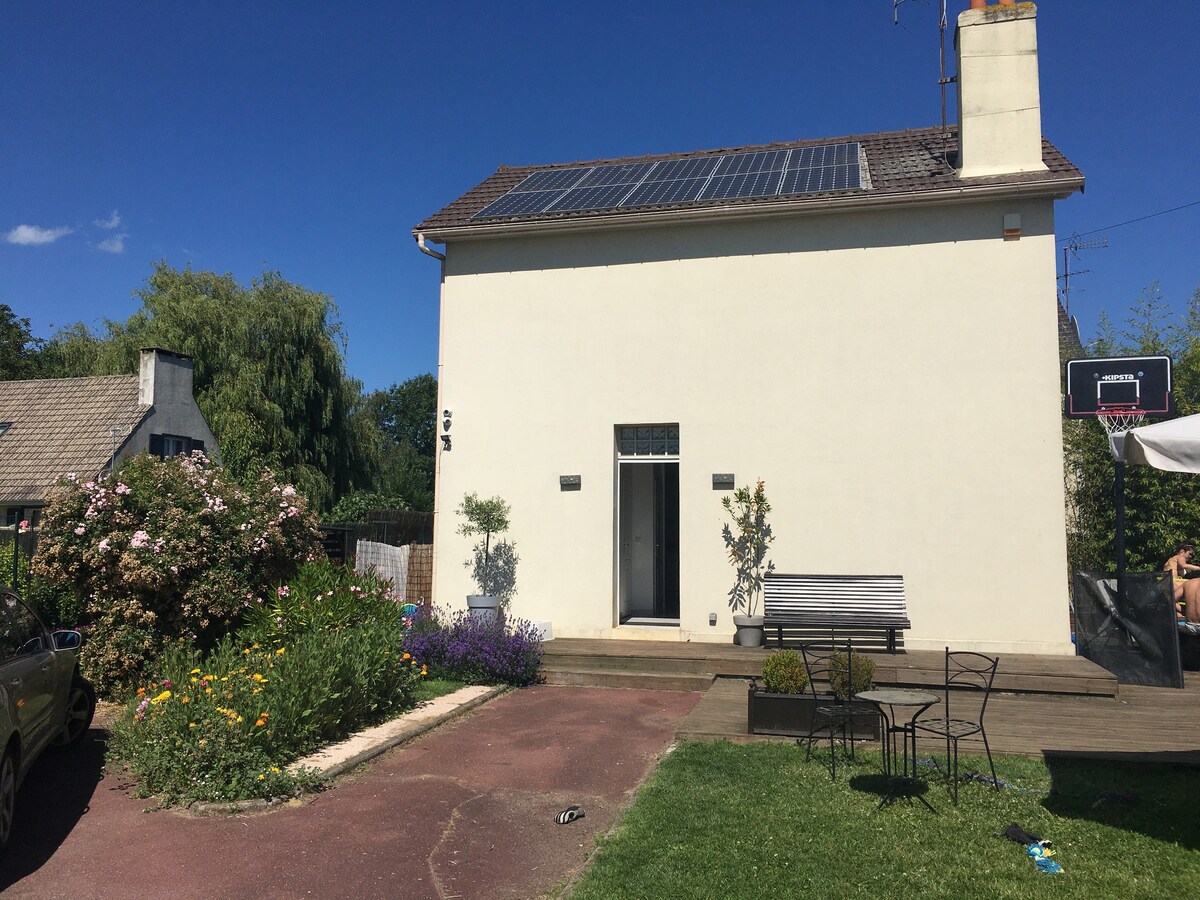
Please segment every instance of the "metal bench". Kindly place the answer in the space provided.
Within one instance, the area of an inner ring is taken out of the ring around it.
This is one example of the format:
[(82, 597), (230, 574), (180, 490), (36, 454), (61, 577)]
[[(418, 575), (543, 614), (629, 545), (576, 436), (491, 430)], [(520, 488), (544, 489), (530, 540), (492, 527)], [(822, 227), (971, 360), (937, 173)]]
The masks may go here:
[(778, 644), (783, 645), (783, 627), (821, 627), (882, 630), (887, 633), (887, 650), (896, 653), (896, 631), (912, 627), (907, 614), (903, 576), (873, 575), (804, 575), (772, 573), (764, 580), (764, 627), (777, 629)]

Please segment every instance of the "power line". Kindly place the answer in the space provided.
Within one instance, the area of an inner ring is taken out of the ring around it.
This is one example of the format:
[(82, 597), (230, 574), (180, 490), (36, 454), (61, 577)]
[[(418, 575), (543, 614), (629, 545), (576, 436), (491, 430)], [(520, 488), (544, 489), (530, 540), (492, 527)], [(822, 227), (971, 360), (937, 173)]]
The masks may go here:
[(1081, 233), (1077, 233), (1070, 237), (1057, 240), (1056, 243), (1066, 243), (1077, 239), (1081, 237), (1109, 230), (1126, 225), (1135, 223), (1166, 214), (1188, 208), (1194, 206), (1200, 205), (1200, 199), (1186, 204), (1172, 208), (1153, 213), (1113, 225), (1107, 226), (1090, 231)]

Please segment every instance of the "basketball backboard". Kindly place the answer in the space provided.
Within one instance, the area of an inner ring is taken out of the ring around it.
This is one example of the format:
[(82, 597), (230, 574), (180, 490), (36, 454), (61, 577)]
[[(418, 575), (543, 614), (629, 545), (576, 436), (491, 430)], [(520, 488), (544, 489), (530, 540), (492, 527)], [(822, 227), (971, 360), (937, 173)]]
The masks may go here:
[(1063, 412), (1067, 418), (1082, 419), (1117, 413), (1142, 413), (1148, 416), (1165, 416), (1173, 414), (1171, 359), (1165, 356), (1068, 360), (1066, 372), (1066, 399)]

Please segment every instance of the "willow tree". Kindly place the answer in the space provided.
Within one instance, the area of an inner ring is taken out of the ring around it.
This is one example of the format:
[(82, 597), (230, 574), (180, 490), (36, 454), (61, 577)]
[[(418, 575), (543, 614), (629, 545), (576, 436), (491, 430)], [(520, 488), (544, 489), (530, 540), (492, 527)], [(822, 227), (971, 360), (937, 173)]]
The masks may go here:
[(225, 469), (238, 477), (255, 476), (265, 465), (296, 485), (316, 507), (327, 508), (338, 495), (371, 484), (378, 457), (378, 430), (364, 409), (360, 383), (346, 375), (344, 361), (345, 340), (335, 305), (328, 296), (287, 281), (278, 272), (266, 272), (244, 287), (230, 274), (175, 268), (160, 262), (137, 296), (143, 305), (124, 323), (105, 321), (100, 334), (75, 325), (51, 339), (47, 351), (58, 359), (78, 359), (88, 370), (60, 374), (112, 374), (137, 371), (139, 347), (157, 346), (191, 356), (194, 361), (194, 389), (197, 401), (218, 440)]

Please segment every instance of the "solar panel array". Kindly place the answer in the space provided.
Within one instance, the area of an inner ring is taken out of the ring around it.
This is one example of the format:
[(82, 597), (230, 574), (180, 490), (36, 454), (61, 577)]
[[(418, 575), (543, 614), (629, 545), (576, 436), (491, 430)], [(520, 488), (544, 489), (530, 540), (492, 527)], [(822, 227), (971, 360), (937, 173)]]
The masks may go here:
[(474, 215), (475, 219), (615, 209), (731, 199), (778, 197), (854, 189), (861, 187), (860, 153), (857, 141), (811, 147), (717, 155), (707, 157), (547, 170), (533, 173), (501, 197)]

